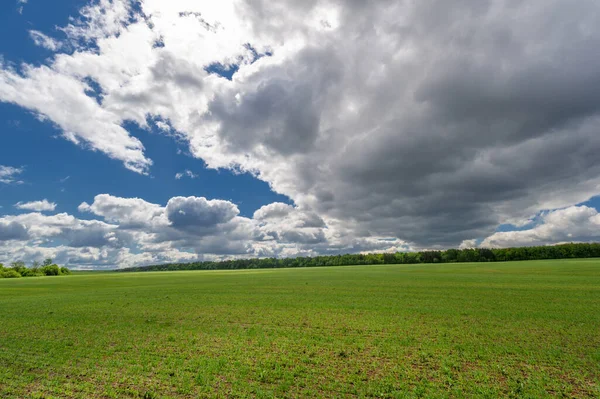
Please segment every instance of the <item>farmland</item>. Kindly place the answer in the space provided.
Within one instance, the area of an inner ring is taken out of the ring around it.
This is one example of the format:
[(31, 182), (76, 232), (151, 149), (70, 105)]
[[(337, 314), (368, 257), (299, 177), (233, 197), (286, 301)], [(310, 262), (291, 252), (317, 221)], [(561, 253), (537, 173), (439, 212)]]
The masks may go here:
[(469, 397), (600, 397), (600, 259), (493, 263), (390, 265), (293, 269), (78, 274), (58, 278), (0, 279), (0, 398), (140, 398), (252, 397), (263, 398), (308, 397), (452, 398)]

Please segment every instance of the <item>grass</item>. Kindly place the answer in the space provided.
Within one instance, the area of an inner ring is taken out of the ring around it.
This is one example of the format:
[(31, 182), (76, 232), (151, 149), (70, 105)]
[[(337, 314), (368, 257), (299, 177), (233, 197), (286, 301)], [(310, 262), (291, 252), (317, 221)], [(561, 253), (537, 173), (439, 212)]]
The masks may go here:
[(301, 397), (448, 398), (478, 397), (487, 398), (600, 397), (600, 259), (481, 264), (408, 265), (241, 271), (82, 274), (57, 278), (0, 280), (0, 398), (287, 398)]

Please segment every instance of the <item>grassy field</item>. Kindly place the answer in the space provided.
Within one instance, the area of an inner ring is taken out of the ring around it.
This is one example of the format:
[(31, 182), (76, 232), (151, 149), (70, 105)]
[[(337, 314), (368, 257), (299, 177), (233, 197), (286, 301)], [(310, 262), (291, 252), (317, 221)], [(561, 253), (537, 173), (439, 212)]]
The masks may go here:
[(246, 397), (269, 398), (321, 397), (442, 398), (481, 397), (486, 398), (600, 397), (600, 260), (568, 260), (503, 263), (352, 267), (243, 271), (84, 274), (64, 277), (0, 280), (0, 398), (149, 398)]

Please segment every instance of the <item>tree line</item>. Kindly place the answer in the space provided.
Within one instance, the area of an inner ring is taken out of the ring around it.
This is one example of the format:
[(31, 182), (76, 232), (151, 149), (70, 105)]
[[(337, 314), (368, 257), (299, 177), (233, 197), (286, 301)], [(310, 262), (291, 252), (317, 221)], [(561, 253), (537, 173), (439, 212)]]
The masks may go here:
[(312, 257), (247, 259), (220, 261), (206, 261), (186, 263), (173, 263), (135, 267), (117, 270), (123, 272), (148, 271), (205, 270), (224, 270), (247, 269), (311, 267), (361, 265), (396, 264), (454, 263), (459, 262), (497, 262), (533, 260), (581, 258), (591, 258), (600, 257), (600, 243), (571, 243), (552, 246), (543, 246), (491, 249), (486, 248), (454, 249), (439, 251), (406, 252), (370, 254), (350, 254)]
[(16, 278), (27, 277), (50, 276), (58, 276), (71, 274), (71, 272), (68, 268), (59, 266), (53, 263), (52, 259), (45, 259), (42, 263), (35, 261), (32, 263), (31, 267), (27, 267), (23, 261), (12, 262), (9, 267), (6, 267), (0, 262), (0, 278)]

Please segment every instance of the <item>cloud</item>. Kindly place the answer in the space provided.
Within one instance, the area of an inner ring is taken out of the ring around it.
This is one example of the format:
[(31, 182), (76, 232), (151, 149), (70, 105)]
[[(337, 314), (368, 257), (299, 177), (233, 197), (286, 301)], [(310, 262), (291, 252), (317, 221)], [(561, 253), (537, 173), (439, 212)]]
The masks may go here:
[[(551, 22), (570, 7), (566, 2), (536, 2), (514, 8), (499, 0), (477, 7), (453, 1), (453, 8), (439, 9), (432, 1), (412, 4), (384, 2), (367, 9), (356, 3), (341, 8), (340, 26), (336, 32), (308, 34), (299, 49), (280, 55), (276, 47), (273, 57), (263, 59), (237, 74), (233, 84), (213, 98), (205, 120), (211, 128), (200, 129), (190, 136), (194, 153), (216, 168), (236, 164), (268, 181), (275, 190), (287, 195), (302, 207), (311, 208), (327, 220), (335, 219), (354, 231), (399, 237), (422, 246), (454, 246), (471, 237), (488, 235), (501, 223), (529, 217), (541, 209), (565, 206), (583, 201), (598, 192), (599, 161), (592, 154), (600, 148), (600, 141), (594, 131), (599, 119), (600, 103), (597, 90), (599, 58), (589, 56), (592, 44), (600, 41), (590, 3), (570, 10), (559, 40)], [(280, 12), (271, 10), (260, 16), (266, 21), (276, 21), (295, 6), (287, 4)], [(438, 24), (436, 18), (448, 11), (457, 24)], [(586, 68), (563, 58), (565, 52), (586, 63)], [(542, 32), (531, 29), (530, 20), (541, 21)], [(405, 16), (401, 22), (386, 19), (391, 14)], [(591, 29), (581, 34), (577, 20)], [(286, 37), (286, 28), (271, 28)], [(300, 15), (312, 13), (300, 6)], [(522, 15), (519, 21), (510, 15)]]
[(573, 206), (566, 208), (542, 213), (540, 217), (541, 221), (537, 226), (526, 230), (518, 231), (497, 232), (488, 237), (479, 246), (491, 248), (547, 245), (565, 242), (587, 242), (600, 240), (600, 215), (596, 209), (585, 206)]
[[(295, 227), (315, 230), (285, 232), (285, 226), (258, 226), (259, 235), (283, 237), (286, 242), (306, 242), (284, 252), (413, 246), (429, 248), (455, 247), (467, 240), (492, 236), (498, 225), (527, 220), (545, 209), (560, 209), (584, 202), (600, 192), (600, 137), (596, 131), (600, 118), (600, 60), (596, 50), (600, 41), (598, 5), (592, 1), (534, 0), (521, 4), (506, 0), (477, 2), (453, 1), (442, 4), (429, 0), (414, 2), (279, 1), (276, 6), (263, 0), (236, 0), (213, 2), (144, 0), (140, 2), (100, 0), (87, 6), (64, 30), (76, 52), (61, 51), (41, 66), (24, 65), (17, 71), (4, 64), (0, 69), (0, 98), (46, 116), (69, 140), (104, 153), (137, 173), (148, 173), (152, 165), (141, 141), (122, 128), (128, 120), (150, 131), (153, 120), (166, 121), (195, 157), (203, 160), (209, 168), (224, 168), (249, 173), (268, 183), (273, 190), (290, 198), (300, 212), (313, 214), (328, 227), (321, 236), (320, 227)], [(179, 213), (166, 213), (172, 225), (161, 237), (188, 229)], [(248, 222), (238, 216), (223, 224), (247, 231)], [(259, 250), (266, 255), (282, 249), (266, 239)], [(91, 79), (102, 92), (101, 100), (89, 95)], [(217, 66), (231, 71), (230, 79), (219, 75)], [(204, 244), (185, 243), (195, 249)]]
[(89, 43), (111, 36), (117, 35), (123, 31), (126, 24), (129, 20), (141, 18), (141, 16), (136, 17), (133, 13), (133, 1), (125, 0), (100, 0), (94, 1), (80, 9), (78, 18), (71, 18), (71, 23), (62, 29), (76, 45), (81, 41)]
[(25, 66), (22, 75), (7, 69), (0, 69), (0, 100), (17, 104), (26, 107), (47, 117), (63, 130), (63, 136), (75, 144), (88, 145), (97, 150), (104, 152), (112, 158), (123, 161), (128, 169), (144, 174), (153, 162), (143, 155), (143, 146), (139, 140), (129, 135), (127, 131), (121, 126), (121, 120), (115, 115), (101, 107), (95, 99), (86, 95), (89, 85), (85, 82), (74, 77), (56, 73), (51, 69), (45, 66), (36, 68)]
[(96, 196), (92, 205), (85, 203), (80, 204), (78, 208), (79, 212), (89, 212), (102, 217), (110, 223), (117, 223), (123, 228), (142, 228), (154, 225), (167, 225), (167, 220), (164, 214), (164, 208), (158, 205), (150, 203), (138, 198), (122, 198), (113, 196), (106, 194), (101, 194)]
[(35, 30), (30, 30), (29, 35), (36, 45), (47, 49), (52, 51), (56, 51), (60, 50), (62, 46), (61, 42), (46, 35), (39, 31)]
[(19, 223), (15, 222), (6, 223), (8, 222), (0, 222), (0, 241), (19, 240), (24, 240), (28, 238), (27, 229)]
[(13, 183), (16, 184), (21, 184), (24, 182), (17, 179), (17, 175), (21, 174), (24, 170), (23, 168), (7, 166), (0, 165), (0, 183), (9, 184)]
[(459, 245), (459, 249), (470, 249), (475, 248), (479, 245), (477, 245), (477, 240), (475, 239), (471, 239), (469, 240), (465, 240)]
[(177, 228), (201, 228), (212, 227), (216, 225), (225, 223), (230, 221), (239, 214), (239, 210), (236, 205), (230, 202), (221, 200), (208, 200), (202, 197), (199, 198), (195, 197), (175, 197), (169, 200), (166, 209), (166, 213), (171, 225)]
[(21, 14), (23, 13), (24, 5), (27, 4), (28, 0), (17, 0), (17, 11), (20, 15)]
[(169, 262), (275, 256), (310, 256), (351, 252), (373, 252), (411, 249), (409, 245), (397, 239), (381, 237), (358, 238), (336, 226), (328, 226), (325, 221), (311, 211), (280, 203), (267, 205), (258, 210), (252, 218), (240, 216), (237, 206), (229, 201), (196, 197), (173, 197), (164, 205), (154, 204), (139, 198), (123, 198), (100, 193), (91, 204), (83, 202), (78, 209), (102, 220), (84, 220), (65, 213), (46, 215), (38, 212), (0, 216), (0, 261), (7, 263), (16, 260), (30, 261), (50, 256), (73, 267), (109, 268)]
[[(119, 231), (117, 226), (94, 220), (81, 220), (65, 213), (53, 215), (46, 215), (36, 212), (17, 215), (0, 217), (0, 223), (9, 227), (13, 234), (10, 239), (15, 240), (27, 241), (28, 245), (33, 248), (46, 246), (50, 244), (62, 243), (62, 245), (73, 248), (90, 247), (99, 248), (103, 247), (116, 248), (123, 247), (126, 243), (131, 244), (131, 237), (125, 232)], [(14, 232), (18, 232), (24, 229), (25, 233), (21, 233), (17, 236)], [(18, 256), (18, 252), (14, 254)]]
[(171, 131), (171, 128), (169, 124), (163, 121), (156, 121), (155, 124), (161, 131), (167, 132), (167, 133)]
[(55, 211), (57, 204), (49, 202), (47, 199), (44, 199), (40, 201), (24, 202), (19, 202), (14, 206), (18, 209), (23, 210), (27, 210), (39, 212), (50, 211)]
[(255, 211), (253, 218), (257, 220), (266, 220), (274, 218), (281, 218), (289, 215), (294, 210), (293, 206), (283, 203), (272, 203), (264, 206)]
[(260, 231), (264, 234), (264, 239), (271, 239), (278, 243), (317, 244), (325, 243), (327, 240), (325, 233), (326, 224), (320, 217), (312, 212), (299, 209), (287, 204), (281, 203), (273, 203), (262, 207), (255, 212), (253, 219), (258, 222)]
[(194, 179), (198, 177), (199, 176), (193, 173), (193, 172), (189, 170), (184, 170), (186, 171), (178, 173), (175, 175), (175, 179), (178, 180), (182, 179), (184, 177), (188, 177), (192, 179)]
[(219, 200), (209, 200), (199, 197), (175, 197), (169, 200), (166, 206), (150, 203), (138, 198), (123, 198), (102, 194), (97, 196), (92, 204), (82, 203), (79, 207), (79, 211), (92, 213), (118, 226), (118, 230), (129, 234), (133, 241), (133, 249), (143, 253), (150, 253), (156, 258), (160, 259), (160, 253), (167, 251), (175, 252), (183, 250), (202, 255), (219, 255), (228, 256), (241, 254), (252, 255), (251, 242), (254, 235), (254, 227), (252, 221), (246, 218), (238, 217), (239, 211), (235, 205), (227, 201)]

